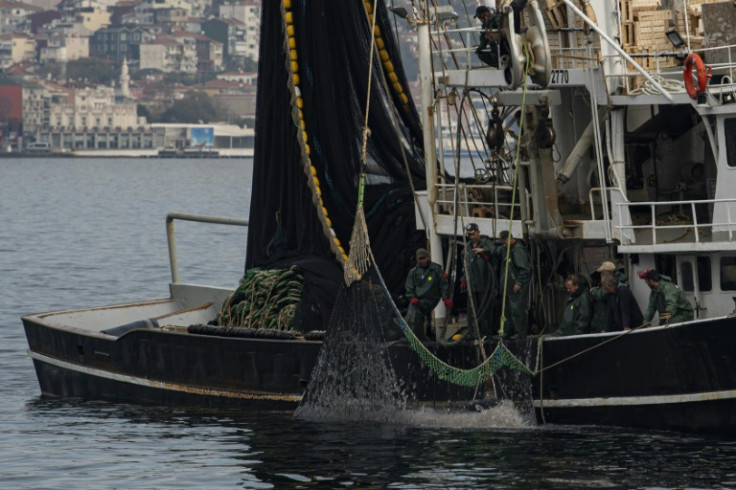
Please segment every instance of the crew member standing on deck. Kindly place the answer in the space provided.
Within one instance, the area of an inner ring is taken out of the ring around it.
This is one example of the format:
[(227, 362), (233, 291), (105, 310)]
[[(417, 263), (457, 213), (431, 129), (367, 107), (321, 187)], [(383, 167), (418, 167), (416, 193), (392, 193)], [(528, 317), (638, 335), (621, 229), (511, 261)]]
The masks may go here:
[[(493, 256), (494, 245), (489, 236), (481, 235), (477, 223), (469, 223), (466, 228), (467, 243), (464, 254), (464, 272), (460, 285), (461, 292), (467, 289), (469, 302), (468, 309), (470, 313), (469, 317), (475, 320), (481, 338), (493, 334), (493, 326), (494, 302), (496, 294), (496, 272), (497, 262)], [(476, 333), (471, 327), (471, 339)]]
[(529, 252), (526, 245), (523, 241), (515, 239), (508, 231), (504, 230), (498, 235), (503, 244), (496, 249), (496, 255), (502, 258), (500, 275), (501, 279), (500, 288), (505, 296), (505, 314), (506, 320), (504, 330), (504, 336), (517, 336), (521, 338), (526, 338), (528, 330), (529, 293), (531, 276), (531, 262)]
[(575, 335), (588, 333), (592, 314), (592, 307), (593, 299), (587, 288), (581, 285), (581, 281), (577, 275), (569, 275), (566, 279), (565, 286), (569, 296), (563, 310), (563, 314), (557, 332), (558, 335)]
[(441, 298), (444, 298), (444, 302), (447, 308), (452, 309), (453, 303), (449, 296), (449, 281), (441, 266), (430, 261), (427, 249), (421, 248), (416, 251), (417, 265), (409, 271), (405, 285), (406, 298), (410, 299), (406, 318), (407, 323), (417, 337), (423, 341), (426, 337), (424, 326), (424, 319), (435, 307)]
[(602, 286), (607, 295), (608, 311), (608, 315), (605, 331), (611, 331), (630, 330), (643, 324), (643, 316), (636, 300), (628, 286), (622, 283), (612, 275), (608, 275), (603, 277)]
[(643, 319), (644, 324), (650, 324), (656, 311), (659, 315), (659, 324), (663, 325), (693, 320), (694, 315), (692, 306), (677, 285), (672, 282), (670, 276), (662, 275), (657, 271), (651, 268), (639, 273), (639, 277), (644, 280), (651, 290), (649, 303)]

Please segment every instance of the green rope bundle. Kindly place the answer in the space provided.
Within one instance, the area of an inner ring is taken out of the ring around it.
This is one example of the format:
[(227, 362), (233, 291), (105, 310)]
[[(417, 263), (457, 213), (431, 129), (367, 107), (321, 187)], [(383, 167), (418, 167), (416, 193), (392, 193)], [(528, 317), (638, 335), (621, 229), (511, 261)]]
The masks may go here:
[(304, 279), (297, 266), (293, 266), (288, 269), (271, 269), (267, 270), (255, 268), (247, 271), (238, 288), (226, 299), (218, 316), (218, 325), (222, 327), (241, 327), (261, 329), (290, 330), (296, 307), (302, 296)]

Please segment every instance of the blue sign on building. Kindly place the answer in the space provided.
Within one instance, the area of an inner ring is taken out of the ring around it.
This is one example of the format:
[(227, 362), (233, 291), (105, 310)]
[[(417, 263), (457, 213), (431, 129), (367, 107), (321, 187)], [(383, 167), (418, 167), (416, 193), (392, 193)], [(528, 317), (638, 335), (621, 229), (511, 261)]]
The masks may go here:
[(193, 127), (190, 131), (190, 147), (200, 149), (212, 149), (214, 140), (214, 131), (212, 127)]

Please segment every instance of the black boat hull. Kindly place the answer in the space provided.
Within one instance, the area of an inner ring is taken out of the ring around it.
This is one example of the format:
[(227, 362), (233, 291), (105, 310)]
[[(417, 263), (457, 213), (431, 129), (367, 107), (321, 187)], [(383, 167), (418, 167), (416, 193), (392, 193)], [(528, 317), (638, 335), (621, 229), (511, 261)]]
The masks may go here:
[[(288, 340), (202, 335), (153, 329), (132, 330), (117, 338), (72, 328), (58, 327), (46, 324), (33, 317), (24, 317), (23, 322), (42, 394), (55, 397), (72, 397), (144, 404), (283, 409), (292, 409), (298, 406), (317, 361), (322, 341)], [(387, 347), (400, 379), (410, 380), (408, 396), (411, 401), (467, 401), (484, 397), (484, 390), (458, 387), (437, 379), (405, 342), (395, 342)], [(478, 363), (476, 347), (468, 345), (449, 348), (435, 347), (438, 355), (451, 364), (469, 369)]]
[(533, 394), (538, 420), (549, 423), (610, 425), (705, 432), (736, 433), (736, 318), (725, 317), (664, 327), (642, 329), (624, 334), (587, 335), (568, 338), (547, 338), (541, 343), (542, 371), (533, 380)]

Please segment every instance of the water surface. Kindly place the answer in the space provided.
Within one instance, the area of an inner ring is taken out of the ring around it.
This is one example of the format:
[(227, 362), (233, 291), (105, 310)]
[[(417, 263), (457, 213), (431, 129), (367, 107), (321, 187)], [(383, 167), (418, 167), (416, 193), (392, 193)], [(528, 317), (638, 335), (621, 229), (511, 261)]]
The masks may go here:
[[(192, 160), (150, 159), (0, 159), (0, 344), (0, 488), (524, 488), (736, 488), (736, 441), (725, 438), (598, 427), (537, 426), (508, 406), (480, 412), (447, 413), (430, 409), (400, 413), (370, 421), (319, 421), (298, 419), (288, 412), (206, 411), (174, 407), (146, 407), (79, 400), (41, 399), (19, 318), (24, 313), (113, 303), (167, 296), (170, 276), (166, 246), (165, 215), (171, 211), (248, 218), (251, 161), (238, 159)], [(188, 282), (234, 287), (242, 273), (247, 230), (222, 226), (176, 222), (181, 278)]]

